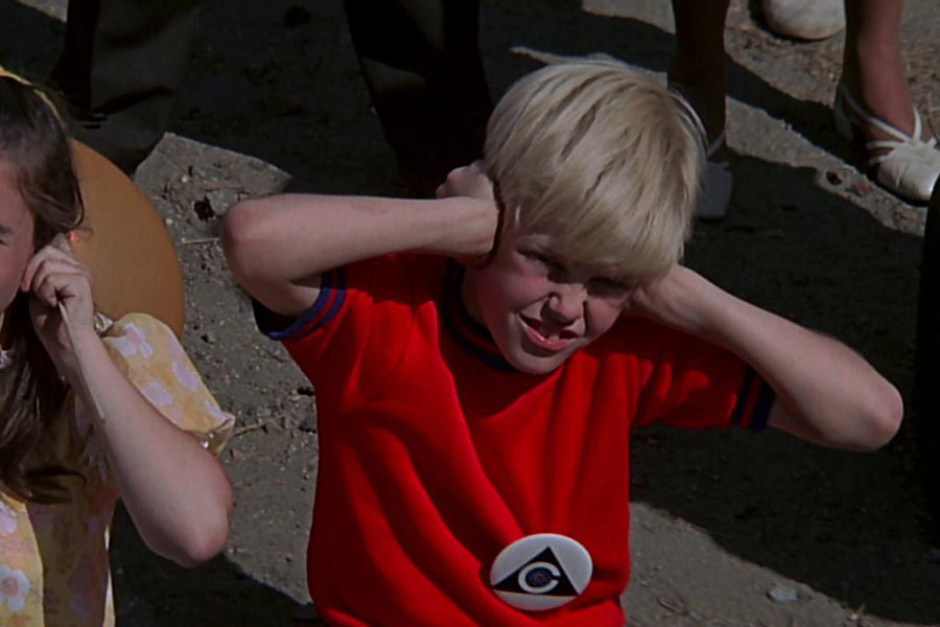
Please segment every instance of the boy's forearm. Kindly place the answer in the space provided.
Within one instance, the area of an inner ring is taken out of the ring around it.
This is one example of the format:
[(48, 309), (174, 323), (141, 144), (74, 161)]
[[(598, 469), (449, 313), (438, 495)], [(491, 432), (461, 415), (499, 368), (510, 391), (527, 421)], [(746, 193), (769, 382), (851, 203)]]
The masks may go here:
[(848, 448), (865, 449), (876, 448), (887, 442), (897, 429), (903, 410), (897, 390), (856, 353), (840, 342), (802, 327), (732, 296), (693, 272), (684, 270), (667, 289), (672, 290), (674, 306), (670, 307), (673, 324), (693, 334), (718, 344), (739, 355), (760, 373), (777, 394), (778, 404), (771, 416), (772, 425), (818, 443)]
[(485, 253), (491, 245), (496, 222), (488, 203), (470, 198), (431, 200), (391, 199), (347, 196), (283, 195), (243, 203), (233, 208), (226, 218), (223, 240), (230, 265), (237, 277), (254, 296), (262, 298), (266, 290), (318, 287), (317, 278), (323, 272), (352, 262), (397, 252), (427, 252), (459, 256)]

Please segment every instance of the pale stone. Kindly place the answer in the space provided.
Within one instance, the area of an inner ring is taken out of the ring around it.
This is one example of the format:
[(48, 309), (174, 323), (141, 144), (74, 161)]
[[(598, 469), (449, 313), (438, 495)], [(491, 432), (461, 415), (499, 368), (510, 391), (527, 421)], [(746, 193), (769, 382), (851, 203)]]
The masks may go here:
[(762, 0), (761, 4), (764, 18), (770, 30), (777, 34), (804, 40), (815, 40), (827, 38), (842, 30), (845, 26), (844, 0)]

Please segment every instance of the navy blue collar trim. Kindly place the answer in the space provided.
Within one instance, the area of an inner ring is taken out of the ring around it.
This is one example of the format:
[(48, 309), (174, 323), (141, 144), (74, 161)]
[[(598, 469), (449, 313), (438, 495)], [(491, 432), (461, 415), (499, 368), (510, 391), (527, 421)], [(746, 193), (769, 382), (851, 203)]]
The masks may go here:
[(453, 260), (448, 260), (445, 276), (444, 295), (441, 311), (441, 316), (444, 327), (451, 338), (462, 350), (492, 369), (503, 372), (516, 372), (516, 369), (507, 362), (500, 352), (487, 328), (472, 317), (465, 305), (462, 295), (462, 288), (465, 272), (464, 268)]

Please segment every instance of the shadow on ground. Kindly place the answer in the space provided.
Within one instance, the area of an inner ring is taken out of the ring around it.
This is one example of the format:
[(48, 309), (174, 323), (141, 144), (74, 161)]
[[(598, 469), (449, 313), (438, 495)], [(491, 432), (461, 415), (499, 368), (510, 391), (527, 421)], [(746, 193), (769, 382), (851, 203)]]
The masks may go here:
[(235, 564), (221, 556), (196, 569), (185, 569), (150, 552), (140, 539), (126, 510), (119, 505), (112, 530), (110, 549), (112, 564), (117, 625), (130, 625), (255, 627), (265, 625), (289, 625), (302, 606), (285, 594), (254, 579)]
[[(940, 621), (940, 565), (931, 562), (922, 498), (912, 471), (910, 434), (905, 428), (897, 443), (884, 452), (862, 455), (816, 449), (781, 434), (693, 433), (653, 429), (637, 434), (634, 449), (634, 497), (693, 523), (731, 553), (804, 583), (847, 605), (890, 620), (930, 625)], [(206, 3), (201, 41), (173, 130), (183, 135), (260, 157), (290, 172), (304, 186), (325, 192), (402, 193), (390, 152), (370, 111), (338, 2), (305, 4), (308, 18), (290, 27), (282, 21), (290, 1)], [(734, 163), (737, 186), (731, 217), (721, 225), (701, 226), (689, 252), (689, 264), (742, 297), (845, 340), (866, 355), (909, 396), (913, 381), (914, 319), (920, 239), (884, 228), (860, 207), (829, 192), (813, 170), (741, 156)], [(220, 558), (201, 570), (185, 571), (146, 554), (123, 515), (115, 524), (114, 556), (119, 616), (179, 625), (256, 625), (289, 618), (298, 606), (292, 599), (247, 577), (233, 564)], [(665, 71), (672, 49), (672, 35), (638, 20), (606, 18), (583, 13), (576, 2), (519, 3), (512, 0), (484, 2), (483, 43), (494, 94), (537, 64), (508, 50), (515, 45), (566, 56), (602, 51), (652, 70)], [(829, 108), (790, 96), (739, 64), (731, 63), (732, 97), (788, 122), (794, 130), (817, 147), (844, 159), (848, 151), (831, 129)], [(0, 6), (0, 60), (36, 76), (49, 71), (63, 27), (10, 1)]]
[[(911, 623), (934, 624), (940, 621), (939, 566), (931, 548), (923, 495), (913, 473), (912, 435), (907, 424), (892, 446), (875, 454), (858, 454), (817, 448), (780, 433), (696, 433), (657, 429), (637, 433), (634, 445), (634, 497), (694, 524), (732, 553), (804, 583), (851, 608), (863, 607), (867, 614)], [(701, 227), (689, 253), (689, 264), (740, 296), (821, 331), (847, 340), (907, 393), (912, 386), (917, 278), (921, 239), (887, 230), (856, 206), (821, 189), (812, 170), (792, 168), (752, 158), (739, 158), (734, 165), (739, 184), (730, 219), (721, 225)]]

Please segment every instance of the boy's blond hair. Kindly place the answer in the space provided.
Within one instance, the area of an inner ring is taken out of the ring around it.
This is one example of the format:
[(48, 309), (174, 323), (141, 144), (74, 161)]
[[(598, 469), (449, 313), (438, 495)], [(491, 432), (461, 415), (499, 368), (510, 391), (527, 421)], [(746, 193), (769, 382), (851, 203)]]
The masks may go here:
[(684, 99), (660, 86), (656, 81), (616, 61), (586, 59), (547, 66), (517, 81), (499, 102), (489, 121), (485, 149), (488, 170), (504, 206), (506, 223), (528, 232), (542, 232), (552, 237), (552, 250), (568, 263), (580, 263), (602, 268), (611, 276), (642, 278), (662, 273), (682, 257), (684, 244), (690, 234), (704, 159), (702, 124)]

